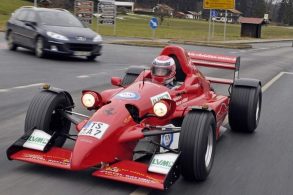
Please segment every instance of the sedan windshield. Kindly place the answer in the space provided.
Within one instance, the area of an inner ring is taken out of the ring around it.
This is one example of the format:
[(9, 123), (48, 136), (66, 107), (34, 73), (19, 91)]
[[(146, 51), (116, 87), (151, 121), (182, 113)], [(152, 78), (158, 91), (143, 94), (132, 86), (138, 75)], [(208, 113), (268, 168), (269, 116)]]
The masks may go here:
[(82, 23), (75, 17), (71, 14), (63, 11), (41, 11), (40, 13), (39, 11), (40, 20), (43, 25), (54, 26), (73, 27), (84, 27)]

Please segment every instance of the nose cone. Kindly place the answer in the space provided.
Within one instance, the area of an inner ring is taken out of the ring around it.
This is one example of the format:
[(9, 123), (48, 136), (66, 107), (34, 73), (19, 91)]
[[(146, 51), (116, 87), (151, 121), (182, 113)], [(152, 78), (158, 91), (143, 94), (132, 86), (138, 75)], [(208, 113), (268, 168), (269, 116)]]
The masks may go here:
[(79, 170), (86, 169), (88, 168), (96, 165), (100, 163), (95, 159), (94, 160), (91, 156), (95, 153), (95, 149), (99, 146), (99, 141), (98, 139), (87, 136), (79, 136), (77, 140), (72, 154), (71, 161), (71, 168), (74, 170)]

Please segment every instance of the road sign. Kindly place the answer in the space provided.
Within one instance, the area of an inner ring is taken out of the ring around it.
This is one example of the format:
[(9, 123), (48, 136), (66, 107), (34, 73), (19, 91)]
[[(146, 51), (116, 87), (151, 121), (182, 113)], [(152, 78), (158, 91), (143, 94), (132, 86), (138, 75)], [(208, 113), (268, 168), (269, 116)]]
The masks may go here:
[(98, 11), (99, 19), (99, 23), (102, 24), (114, 25), (116, 20), (116, 8), (115, 1), (113, 0), (100, 0), (98, 4)]
[(218, 15), (216, 10), (212, 10), (211, 13), (212, 18), (213, 17), (217, 17), (217, 15)]
[(157, 18), (154, 17), (150, 20), (149, 25), (153, 30), (156, 30), (158, 27), (158, 22)]
[(235, 0), (204, 0), (204, 1), (203, 5), (204, 9), (223, 9), (221, 10), (235, 9)]
[(92, 1), (88, 1), (76, 0), (75, 2), (74, 11), (76, 16), (83, 22), (87, 24), (91, 24), (92, 22), (94, 7), (94, 2)]

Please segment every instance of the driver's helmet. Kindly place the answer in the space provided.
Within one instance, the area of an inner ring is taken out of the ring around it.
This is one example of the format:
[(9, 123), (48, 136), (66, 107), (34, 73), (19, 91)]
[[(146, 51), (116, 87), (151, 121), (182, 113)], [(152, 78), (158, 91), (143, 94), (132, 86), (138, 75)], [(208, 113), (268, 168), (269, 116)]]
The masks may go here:
[(174, 80), (176, 72), (176, 68), (175, 61), (170, 57), (165, 55), (161, 55), (161, 56), (156, 57), (153, 62), (151, 67), (151, 71), (152, 81), (157, 83), (164, 84), (164, 85), (168, 84)]

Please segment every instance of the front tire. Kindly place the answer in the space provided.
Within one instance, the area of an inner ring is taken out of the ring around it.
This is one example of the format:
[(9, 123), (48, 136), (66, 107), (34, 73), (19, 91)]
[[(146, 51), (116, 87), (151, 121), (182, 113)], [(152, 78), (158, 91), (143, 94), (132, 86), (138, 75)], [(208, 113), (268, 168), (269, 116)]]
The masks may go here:
[(262, 94), (261, 87), (259, 84), (257, 87), (243, 86), (233, 86), (232, 91), (230, 104), (229, 109), (229, 123), (232, 130), (235, 131), (241, 132), (250, 133), (254, 132), (258, 125), (260, 119), (262, 100)]
[(44, 38), (39, 36), (38, 38), (37, 36), (35, 47), (35, 55), (40, 58), (44, 58), (45, 57), (44, 46)]
[(90, 55), (92, 56), (87, 56), (87, 60), (90, 61), (95, 61), (97, 57), (97, 55)]
[[(42, 130), (51, 135), (56, 134), (68, 134), (70, 129), (71, 123), (68, 119), (64, 118), (58, 110), (61, 109), (72, 110), (67, 108), (71, 106), (70, 102), (63, 93), (57, 94), (52, 92), (46, 91), (42, 91), (34, 97), (28, 109), (27, 114), (25, 120), (25, 133), (35, 128), (36, 129)], [(62, 147), (66, 140), (65, 136), (57, 136), (54, 141), (53, 145), (58, 147)]]
[(216, 140), (215, 129), (216, 125), (214, 116), (211, 112), (201, 111), (190, 111), (185, 117), (183, 121), (182, 126), (181, 132), (179, 140), (179, 149), (181, 153), (181, 168), (182, 176), (186, 179), (192, 181), (204, 181), (208, 176), (212, 168), (215, 152), (215, 146)]
[(12, 51), (16, 51), (17, 50), (17, 46), (14, 42), (13, 34), (11, 30), (8, 34), (7, 39), (7, 41), (8, 49)]

